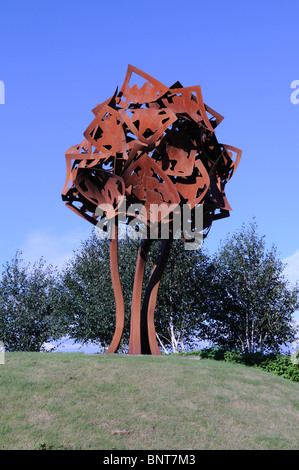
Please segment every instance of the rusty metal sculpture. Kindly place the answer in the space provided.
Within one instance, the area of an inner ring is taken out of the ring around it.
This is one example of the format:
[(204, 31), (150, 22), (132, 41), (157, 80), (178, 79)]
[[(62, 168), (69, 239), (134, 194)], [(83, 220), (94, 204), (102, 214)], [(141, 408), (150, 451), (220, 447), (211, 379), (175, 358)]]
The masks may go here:
[[(200, 86), (184, 87), (178, 82), (169, 88), (142, 71), (129, 65), (124, 83), (120, 91), (116, 90), (113, 96), (93, 109), (95, 118), (83, 134), (85, 138), (80, 145), (73, 146), (66, 153), (67, 177), (61, 196), (68, 207), (96, 226), (103, 217), (113, 221), (113, 236), (110, 241), (110, 266), (116, 306), (116, 329), (107, 353), (114, 353), (118, 349), (124, 326), (125, 313), (123, 296), (118, 267), (118, 230), (117, 218), (121, 217), (128, 223), (135, 217), (160, 234), (162, 224), (169, 223), (168, 237), (160, 240), (161, 248), (147, 286), (142, 304), (142, 288), (145, 265), (152, 239), (144, 238), (141, 242), (137, 258), (132, 298), (129, 354), (161, 354), (157, 343), (154, 322), (154, 315), (159, 285), (174, 235), (171, 223), (177, 210), (187, 204), (193, 212), (199, 203), (203, 209), (202, 235), (206, 236), (214, 220), (228, 216), (231, 208), (226, 198), (224, 188), (240, 161), (241, 151), (234, 147), (218, 143), (214, 130), (224, 118), (203, 102)], [(143, 85), (132, 84), (133, 73), (145, 80)], [(145, 210), (136, 214), (135, 203), (141, 204)], [(153, 205), (160, 205), (162, 210), (154, 212), (150, 210)], [(99, 212), (99, 207), (106, 208)]]

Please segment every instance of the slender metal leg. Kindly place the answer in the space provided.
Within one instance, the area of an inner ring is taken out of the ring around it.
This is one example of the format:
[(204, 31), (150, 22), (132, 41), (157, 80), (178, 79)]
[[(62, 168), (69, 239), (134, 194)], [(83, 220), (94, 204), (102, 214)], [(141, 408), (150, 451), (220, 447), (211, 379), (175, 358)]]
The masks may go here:
[(161, 352), (157, 343), (154, 321), (154, 316), (156, 305), (159, 285), (169, 256), (171, 245), (171, 240), (163, 240), (161, 243), (161, 248), (159, 253), (149, 281), (146, 290), (142, 307), (141, 314), (141, 354), (147, 354), (160, 355)]
[(146, 261), (149, 249), (152, 241), (148, 239), (142, 241), (139, 248), (136, 265), (134, 283), (132, 296), (131, 315), (130, 333), (129, 346), (129, 354), (141, 354), (141, 301), (143, 280)]
[[(142, 290), (145, 267), (148, 253), (152, 240), (143, 240), (138, 251), (132, 297), (131, 316), (129, 347), (129, 354), (147, 354), (160, 355), (161, 352), (157, 343), (154, 322), (154, 316), (157, 299), (158, 290), (162, 275), (166, 265), (169, 255), (171, 244), (171, 240), (163, 240), (161, 243), (161, 248), (152, 271), (145, 293), (144, 299), (141, 307)], [(110, 241), (110, 259), (111, 275), (116, 305), (116, 326), (114, 336), (106, 354), (115, 353), (119, 347), (124, 327), (125, 314), (123, 293), (120, 280), (118, 261), (118, 239), (116, 232), (116, 237)]]
[(125, 314), (124, 301), (122, 288), (119, 274), (118, 255), (118, 239), (117, 226), (115, 226), (115, 237), (110, 240), (110, 264), (111, 276), (115, 299), (116, 307), (116, 326), (114, 335), (112, 341), (110, 345), (106, 351), (106, 354), (110, 354), (116, 352), (119, 346), (124, 328)]

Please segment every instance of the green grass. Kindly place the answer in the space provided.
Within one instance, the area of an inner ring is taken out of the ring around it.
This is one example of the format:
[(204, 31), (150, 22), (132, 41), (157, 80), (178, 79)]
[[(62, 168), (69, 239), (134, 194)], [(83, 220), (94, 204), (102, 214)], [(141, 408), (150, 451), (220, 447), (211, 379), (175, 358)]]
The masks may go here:
[(0, 365), (0, 449), (74, 449), (137, 450), (264, 449), (298, 449), (298, 400), (299, 384), (264, 371), (242, 365), (205, 359), (195, 360), (191, 358), (164, 356), (160, 357), (87, 355), (80, 353), (5, 353), (5, 365)]

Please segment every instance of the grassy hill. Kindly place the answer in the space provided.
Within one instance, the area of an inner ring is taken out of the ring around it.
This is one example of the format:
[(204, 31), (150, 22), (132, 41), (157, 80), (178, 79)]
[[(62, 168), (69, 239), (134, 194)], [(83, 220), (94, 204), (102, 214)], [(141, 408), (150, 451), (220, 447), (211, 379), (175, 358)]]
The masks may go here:
[(87, 355), (80, 353), (5, 353), (5, 365), (0, 365), (0, 449), (43, 449), (172, 450), (230, 449), (298, 449), (298, 400), (299, 384), (263, 371), (241, 365), (204, 359), (167, 356), (160, 357)]

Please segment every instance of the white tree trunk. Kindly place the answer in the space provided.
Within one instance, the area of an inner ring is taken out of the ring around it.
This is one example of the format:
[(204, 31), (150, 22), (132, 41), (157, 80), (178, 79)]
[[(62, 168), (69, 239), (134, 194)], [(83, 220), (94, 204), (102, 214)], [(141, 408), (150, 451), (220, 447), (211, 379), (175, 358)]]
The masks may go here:
[(156, 337), (159, 343), (163, 350), (166, 354), (169, 354), (164, 345), (161, 339), (158, 334), (159, 333), (156, 333)]
[(171, 315), (169, 318), (169, 327), (170, 331), (171, 341), (172, 348), (174, 353), (177, 353), (178, 351), (178, 341), (175, 336), (173, 321), (173, 317)]

